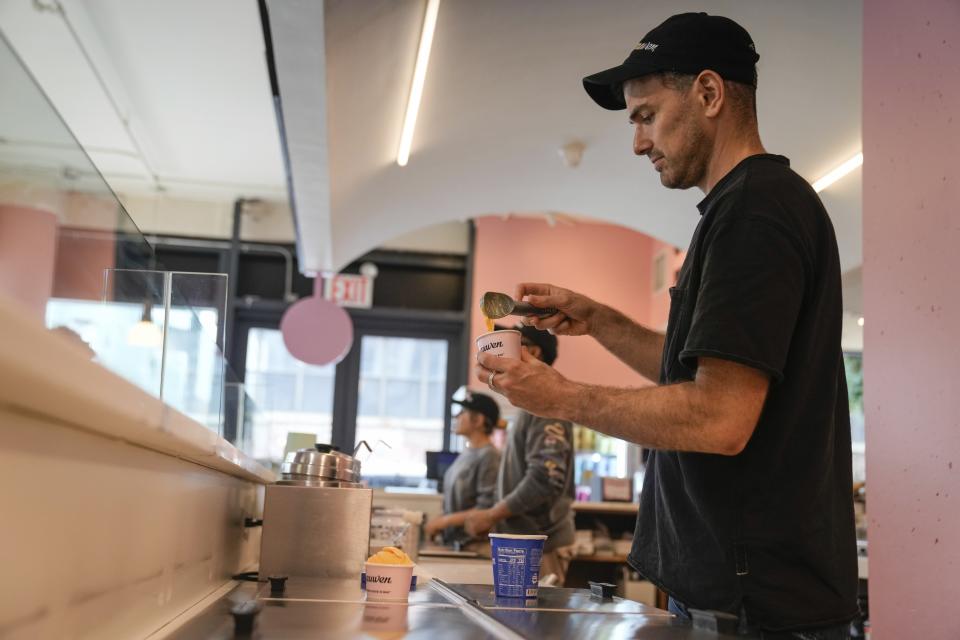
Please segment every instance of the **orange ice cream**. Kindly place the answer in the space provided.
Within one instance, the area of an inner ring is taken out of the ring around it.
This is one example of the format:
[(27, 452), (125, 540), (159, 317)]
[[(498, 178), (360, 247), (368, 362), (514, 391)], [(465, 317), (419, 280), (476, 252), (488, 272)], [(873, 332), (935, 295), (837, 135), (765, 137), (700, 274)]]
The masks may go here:
[(390, 565), (400, 565), (411, 566), (414, 564), (408, 555), (402, 550), (392, 546), (388, 546), (368, 558), (367, 563)]

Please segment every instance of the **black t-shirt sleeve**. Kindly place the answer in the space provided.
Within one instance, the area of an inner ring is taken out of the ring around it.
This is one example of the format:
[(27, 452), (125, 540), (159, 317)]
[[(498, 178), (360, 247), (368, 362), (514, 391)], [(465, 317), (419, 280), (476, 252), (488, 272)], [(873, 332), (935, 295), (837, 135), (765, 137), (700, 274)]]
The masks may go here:
[(764, 371), (777, 382), (781, 381), (798, 313), (804, 296), (805, 264), (798, 241), (779, 223), (757, 216), (739, 215), (734, 219), (717, 223), (706, 238), (699, 290), (696, 294), (690, 329), (679, 357), (683, 364), (695, 371), (698, 357), (711, 357), (735, 361)]

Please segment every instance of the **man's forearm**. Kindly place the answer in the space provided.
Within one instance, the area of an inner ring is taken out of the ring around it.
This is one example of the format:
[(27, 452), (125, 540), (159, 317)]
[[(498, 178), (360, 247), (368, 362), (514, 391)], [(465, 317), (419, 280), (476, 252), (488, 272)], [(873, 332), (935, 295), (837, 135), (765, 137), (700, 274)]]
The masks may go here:
[(739, 452), (745, 444), (737, 430), (720, 418), (716, 409), (693, 381), (679, 384), (642, 388), (621, 389), (573, 383), (563, 407), (565, 418), (615, 437), (650, 448), (733, 455)]
[(464, 527), (468, 534), (475, 536), (481, 535), (489, 531), (512, 514), (504, 501), (501, 501), (489, 509), (475, 510), (469, 512), (465, 522)]
[(476, 510), (474, 509), (467, 510), (445, 514), (442, 518), (444, 527), (462, 527), (466, 521)]
[(591, 322), (591, 335), (610, 352), (641, 375), (654, 382), (658, 382), (664, 342), (664, 335), (644, 327), (613, 308), (603, 305), (598, 310), (595, 317)]

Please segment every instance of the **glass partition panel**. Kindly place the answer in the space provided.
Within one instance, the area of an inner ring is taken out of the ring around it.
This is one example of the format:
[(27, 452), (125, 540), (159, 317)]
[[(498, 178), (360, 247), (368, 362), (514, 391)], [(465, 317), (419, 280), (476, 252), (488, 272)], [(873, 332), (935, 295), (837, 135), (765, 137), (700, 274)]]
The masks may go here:
[(225, 324), (227, 289), (227, 275), (144, 270), (108, 269), (105, 274), (104, 294), (100, 322), (91, 330), (103, 337), (105, 343), (94, 349), (100, 362), (196, 420), (221, 433), (221, 403), (224, 380), (224, 360), (221, 353)]
[(39, 323), (69, 338), (91, 358), (212, 429), (223, 433), (222, 405), (225, 364), (223, 354), (227, 283), (225, 274), (195, 274), (161, 271), (153, 250), (0, 31), (0, 273), (0, 298), (11, 300)]
[(222, 398), (225, 380), (225, 360), (222, 355), (226, 322), (228, 281), (227, 274), (168, 272), (170, 280), (170, 310), (168, 336), (163, 375), (164, 401), (223, 435)]
[[(224, 436), (233, 442), (237, 448), (249, 455), (253, 455), (252, 443), (257, 410), (256, 405), (247, 391), (244, 383), (232, 381), (225, 382), (223, 408), (223, 424)], [(232, 371), (228, 367), (228, 377), (233, 378)]]
[[(69, 130), (4, 39), (0, 34), (0, 144), (0, 295), (13, 299), (40, 322), (45, 320), (49, 301), (101, 302), (105, 270), (113, 268), (141, 269), (151, 265), (153, 251)], [(61, 306), (56, 315), (62, 320), (66, 309)]]

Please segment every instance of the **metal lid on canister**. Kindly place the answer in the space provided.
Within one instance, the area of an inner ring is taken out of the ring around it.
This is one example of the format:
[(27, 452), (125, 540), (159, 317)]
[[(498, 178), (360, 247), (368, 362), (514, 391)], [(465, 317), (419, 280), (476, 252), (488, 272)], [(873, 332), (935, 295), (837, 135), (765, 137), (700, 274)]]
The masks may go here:
[(306, 448), (292, 451), (287, 454), (281, 467), (282, 477), (281, 484), (304, 484), (308, 486), (323, 486), (352, 488), (351, 485), (360, 486), (360, 462), (356, 458), (341, 452), (331, 445), (317, 444), (314, 449)]

